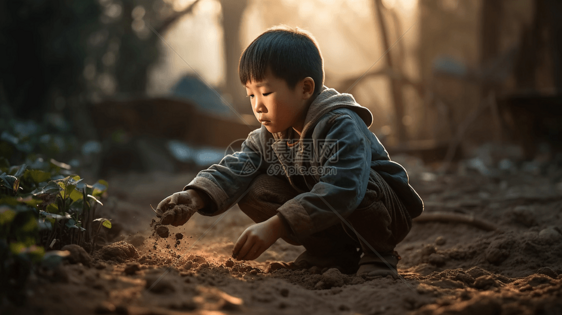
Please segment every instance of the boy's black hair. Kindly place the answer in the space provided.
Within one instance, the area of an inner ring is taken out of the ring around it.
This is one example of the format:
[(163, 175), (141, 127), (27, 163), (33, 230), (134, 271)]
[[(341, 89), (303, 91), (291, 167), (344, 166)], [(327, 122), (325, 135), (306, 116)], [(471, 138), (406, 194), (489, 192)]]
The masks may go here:
[(316, 40), (311, 33), (298, 27), (292, 28), (286, 25), (278, 25), (267, 30), (259, 36), (245, 49), (240, 58), (239, 65), (239, 76), (243, 86), (250, 81), (261, 81), (264, 79), (267, 67), (269, 67), (273, 74), (277, 77), (285, 80), (289, 88), (294, 89), (298, 81), (302, 80), (306, 77), (311, 77), (315, 83), (314, 95), (319, 94), (324, 82), (324, 66), (322, 56)]

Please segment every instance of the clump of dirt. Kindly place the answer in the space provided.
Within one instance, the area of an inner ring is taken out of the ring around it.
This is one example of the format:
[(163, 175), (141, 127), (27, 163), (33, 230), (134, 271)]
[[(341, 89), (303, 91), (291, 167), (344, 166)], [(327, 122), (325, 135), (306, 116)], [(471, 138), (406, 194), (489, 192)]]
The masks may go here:
[(115, 243), (107, 245), (103, 247), (97, 251), (96, 255), (99, 259), (115, 261), (121, 263), (132, 259), (139, 258), (139, 255), (137, 251), (134, 246), (124, 241), (120, 241)]
[(62, 247), (62, 250), (68, 250), (71, 254), (66, 258), (69, 262), (74, 264), (81, 263), (85, 266), (90, 267), (91, 265), (91, 258), (89, 254), (80, 246), (75, 244), (72, 244)]
[(166, 227), (161, 225), (157, 225), (155, 229), (156, 234), (163, 238), (167, 238), (169, 235), (169, 229)]

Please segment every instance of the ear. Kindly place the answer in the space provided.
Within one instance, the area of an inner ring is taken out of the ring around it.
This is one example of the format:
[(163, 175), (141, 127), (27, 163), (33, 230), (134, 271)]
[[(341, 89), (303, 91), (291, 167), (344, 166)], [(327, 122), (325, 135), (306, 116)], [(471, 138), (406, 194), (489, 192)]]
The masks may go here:
[(314, 94), (315, 87), (315, 83), (313, 79), (311, 77), (307, 77), (303, 79), (302, 84), (302, 95), (303, 99), (307, 100), (308, 99)]

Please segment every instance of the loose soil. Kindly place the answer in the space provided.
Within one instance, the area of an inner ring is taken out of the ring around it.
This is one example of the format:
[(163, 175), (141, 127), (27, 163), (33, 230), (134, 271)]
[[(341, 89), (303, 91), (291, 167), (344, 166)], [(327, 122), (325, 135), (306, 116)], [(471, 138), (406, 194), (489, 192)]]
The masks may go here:
[(122, 225), (123, 231), (112, 243), (95, 252), (89, 266), (71, 259), (51, 276), (34, 275), (29, 282), (28, 301), (24, 307), (5, 306), (2, 314), (71, 314), (94, 313), (137, 314), (179, 314), (187, 312), (198, 314), (246, 313), (259, 314), (562, 314), (562, 186), (556, 177), (521, 174), (492, 178), (476, 175), (419, 176), (413, 172), (410, 182), (424, 200), (426, 213), (439, 212), (459, 213), (486, 221), (498, 227), (495, 231), (487, 231), (469, 223), (416, 222), (408, 236), (396, 249), (402, 257), (398, 265), (401, 278), (396, 280), (389, 277), (370, 279), (341, 274), (337, 269), (279, 270), (267, 273), (269, 263), (276, 261), (291, 262), (305, 249), (279, 240), (256, 261), (238, 261), (231, 258), (232, 248), (241, 232), (252, 223), (236, 206), (218, 217), (193, 216), (188, 223), (180, 227), (166, 226), (166, 231), (154, 233), (149, 225), (154, 214), (150, 207), (174, 191), (178, 191), (195, 175), (187, 174), (171, 178), (163, 174), (131, 175), (111, 179), (113, 198), (106, 203), (103, 215)]

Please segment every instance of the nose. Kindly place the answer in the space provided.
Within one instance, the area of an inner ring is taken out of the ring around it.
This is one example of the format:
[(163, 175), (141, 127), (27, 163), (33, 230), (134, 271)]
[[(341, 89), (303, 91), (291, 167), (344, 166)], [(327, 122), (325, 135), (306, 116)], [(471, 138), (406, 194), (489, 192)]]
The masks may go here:
[(263, 100), (260, 96), (256, 95), (255, 97), (254, 95), (254, 101), (255, 103), (253, 105), (254, 111), (257, 113), (267, 112), (267, 110), (263, 102)]

